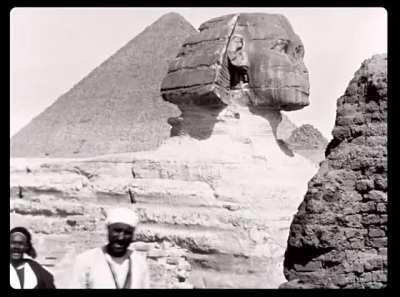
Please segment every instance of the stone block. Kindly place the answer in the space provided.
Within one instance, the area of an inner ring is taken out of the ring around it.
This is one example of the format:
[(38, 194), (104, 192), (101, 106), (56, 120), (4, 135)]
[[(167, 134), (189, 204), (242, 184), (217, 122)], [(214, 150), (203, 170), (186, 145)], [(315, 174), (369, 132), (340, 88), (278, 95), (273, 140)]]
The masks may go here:
[[(372, 282), (372, 273), (370, 272), (365, 272), (359, 279), (361, 282), (366, 283)], [(365, 269), (366, 271), (370, 271), (369, 267), (368, 265), (368, 270), (366, 267)]]
[(355, 262), (352, 266), (352, 270), (359, 275), (364, 272), (364, 265), (361, 263), (356, 262), (356, 264)]
[(387, 248), (379, 248), (378, 250), (378, 254), (381, 255), (387, 256)]
[(387, 211), (387, 204), (385, 203), (378, 203), (376, 206), (377, 211), (381, 213), (386, 213)]
[(381, 270), (383, 267), (383, 259), (380, 257), (373, 257), (375, 258), (368, 259), (365, 265), (366, 270), (370, 271), (373, 270)]
[(374, 187), (374, 182), (372, 180), (366, 179), (361, 180), (357, 181), (355, 186), (357, 191), (361, 193), (365, 193), (373, 189)]
[(357, 250), (361, 250), (365, 248), (364, 242), (361, 240), (355, 240), (350, 242), (350, 247), (353, 249)]
[(344, 286), (355, 281), (355, 275), (352, 273), (349, 273), (345, 274), (338, 274), (332, 277), (334, 283), (336, 283), (340, 286)]
[(381, 217), (379, 215), (373, 214), (369, 214), (367, 215), (363, 215), (362, 220), (362, 224), (367, 225), (373, 225), (380, 224), (381, 222)]
[(387, 178), (385, 178), (381, 176), (377, 176), (374, 181), (374, 186), (376, 190), (385, 191), (386, 193), (387, 189)]
[(387, 194), (384, 192), (376, 190), (374, 190), (364, 195), (364, 200), (369, 201), (367, 200), (371, 200), (377, 202), (386, 202), (387, 200)]
[(350, 227), (355, 228), (362, 227), (361, 220), (362, 222), (362, 216), (359, 214), (355, 214), (351, 215), (346, 215), (343, 220), (345, 224), (346, 227)]
[(376, 203), (373, 201), (367, 201), (369, 202), (360, 203), (359, 206), (359, 210), (360, 212), (371, 213), (376, 211)]
[(387, 273), (383, 272), (385, 271), (377, 270), (379, 271), (373, 271), (371, 272), (372, 276), (372, 281), (375, 282), (379, 283), (380, 282), (387, 282)]
[(381, 283), (377, 282), (370, 282), (363, 285), (366, 287), (364, 288), (369, 289), (381, 289), (385, 287), (385, 285)]
[(378, 238), (370, 238), (368, 241), (368, 245), (372, 246), (370, 247), (379, 248), (386, 247), (387, 245), (387, 238), (385, 237), (380, 237)]
[(373, 237), (382, 237), (386, 236), (386, 232), (381, 229), (377, 228), (369, 228), (368, 231), (368, 236)]
[(311, 261), (307, 263), (306, 264), (306, 265), (295, 264), (293, 268), (300, 272), (307, 272), (314, 271), (318, 270), (322, 268), (321, 262), (319, 261)]

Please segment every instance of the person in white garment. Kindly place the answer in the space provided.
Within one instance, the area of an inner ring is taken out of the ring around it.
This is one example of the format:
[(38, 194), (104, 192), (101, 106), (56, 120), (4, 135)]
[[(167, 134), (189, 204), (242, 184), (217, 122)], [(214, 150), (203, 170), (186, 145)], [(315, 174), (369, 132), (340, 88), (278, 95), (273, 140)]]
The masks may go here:
[(14, 227), (10, 232), (10, 286), (14, 289), (53, 289), (55, 288), (53, 275), (34, 259), (36, 258), (36, 252), (32, 244), (32, 237), (29, 231), (23, 227)]
[(135, 229), (139, 221), (136, 213), (133, 209), (125, 208), (114, 208), (107, 211), (106, 223), (108, 235), (108, 243), (103, 246), (88, 250), (77, 256), (71, 277), (70, 288), (107, 289), (132, 289), (149, 288), (149, 272), (146, 253), (130, 249), (128, 249), (133, 239)]

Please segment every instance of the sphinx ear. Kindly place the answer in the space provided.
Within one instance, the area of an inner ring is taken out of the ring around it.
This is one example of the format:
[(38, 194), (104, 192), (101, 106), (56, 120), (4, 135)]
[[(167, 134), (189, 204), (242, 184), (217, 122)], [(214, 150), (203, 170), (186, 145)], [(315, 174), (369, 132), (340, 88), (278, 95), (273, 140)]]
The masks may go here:
[(129, 187), (128, 191), (130, 199), (131, 204), (135, 204), (137, 202), (134, 196), (134, 192), (133, 194), (131, 190)]
[(101, 214), (105, 219), (107, 215), (107, 214), (105, 209), (102, 207), (100, 209)]
[(245, 40), (242, 36), (238, 35), (234, 35), (229, 42), (227, 49), (227, 55), (231, 64), (237, 67), (249, 67), (249, 63), (247, 54), (244, 50), (245, 46)]

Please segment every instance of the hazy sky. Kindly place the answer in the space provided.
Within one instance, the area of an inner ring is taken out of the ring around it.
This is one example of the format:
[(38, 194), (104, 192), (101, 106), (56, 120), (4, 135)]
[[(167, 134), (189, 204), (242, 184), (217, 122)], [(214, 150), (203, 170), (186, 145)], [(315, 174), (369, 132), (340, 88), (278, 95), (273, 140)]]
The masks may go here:
[(197, 29), (201, 23), (211, 18), (231, 13), (242, 12), (255, 12), (278, 13), (286, 15), (294, 30), (301, 38), (305, 47), (305, 63), (309, 71), (310, 81), (310, 105), (302, 110), (286, 113), (296, 125), (308, 123), (316, 127), (330, 140), (334, 124), (337, 98), (343, 94), (350, 80), (363, 61), (373, 55), (387, 52), (387, 15), (384, 8), (241, 8), (185, 8), (161, 8), (15, 8), (11, 11), (10, 22), (10, 136), (13, 135), (100, 64), (165, 13), (178, 12)]

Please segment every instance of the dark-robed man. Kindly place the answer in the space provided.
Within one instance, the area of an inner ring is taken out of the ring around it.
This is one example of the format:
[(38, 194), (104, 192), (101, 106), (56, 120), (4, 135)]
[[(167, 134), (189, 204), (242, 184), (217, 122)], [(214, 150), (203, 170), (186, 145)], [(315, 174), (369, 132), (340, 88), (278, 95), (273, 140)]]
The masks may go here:
[(51, 289), (55, 288), (54, 281), (52, 274), (41, 265), (33, 259), (36, 258), (36, 252), (32, 244), (32, 237), (29, 231), (23, 227), (15, 227), (10, 232), (10, 286), (15, 289)]

